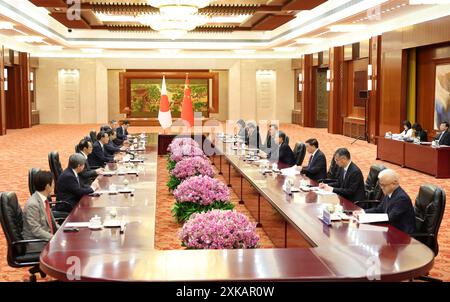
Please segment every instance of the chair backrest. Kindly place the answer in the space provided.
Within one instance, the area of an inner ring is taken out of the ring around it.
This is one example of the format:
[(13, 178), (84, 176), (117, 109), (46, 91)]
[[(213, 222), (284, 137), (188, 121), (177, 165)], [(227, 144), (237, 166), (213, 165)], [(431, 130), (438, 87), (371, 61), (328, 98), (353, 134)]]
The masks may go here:
[(421, 185), (418, 195), (417, 195), (414, 208), (416, 221), (416, 232), (421, 233), (432, 234), (432, 237), (427, 237), (424, 239), (420, 237), (416, 239), (422, 242), (434, 251), (435, 255), (437, 255), (439, 250), (438, 242), (437, 238), (439, 229), (442, 221), (445, 209), (446, 199), (445, 192), (439, 187), (431, 184)]
[(375, 164), (371, 166), (369, 173), (366, 179), (365, 184), (366, 198), (370, 200), (381, 200), (383, 193), (380, 186), (379, 185), (378, 180), (378, 176), (381, 171), (386, 169), (387, 168), (383, 165), (379, 164)]
[[(63, 170), (62, 169), (61, 163), (59, 159), (59, 154), (57, 151), (53, 151), (49, 153), (48, 157), (49, 165), (51, 172), (52, 172), (55, 184), (57, 184), (56, 183)], [(55, 186), (55, 194), (56, 192), (56, 185)]]
[(289, 144), (289, 136), (286, 135), (285, 142), (288, 146)]
[(33, 195), (36, 190), (34, 184), (34, 177), (39, 170), (40, 172), (40, 169), (36, 168), (30, 168), (28, 174), (28, 183), (30, 195)]
[(338, 166), (333, 155), (333, 157), (331, 160), (331, 161), (328, 172), (327, 173), (327, 178), (330, 179), (337, 179), (339, 178), (340, 170), (341, 172), (341, 167)]
[(296, 165), (301, 166), (304, 160), (306, 152), (306, 145), (302, 142), (297, 142), (294, 148), (294, 151), (293, 151), (296, 163)]
[(76, 144), (74, 150), (75, 148), (75, 153), (80, 153), (81, 150), (80, 149), (78, 144)]
[(0, 219), (2, 227), (8, 246), (8, 254), (7, 258), (9, 264), (14, 263), (14, 260), (17, 256), (24, 255), (26, 251), (26, 247), (20, 244), (13, 247), (12, 243), (23, 239), (22, 233), (23, 229), (23, 221), (22, 210), (18, 202), (17, 195), (13, 192), (2, 192), (0, 195)]
[(92, 130), (93, 131), (90, 131), (89, 135), (93, 144), (95, 142), (97, 141), (97, 135), (96, 131)]

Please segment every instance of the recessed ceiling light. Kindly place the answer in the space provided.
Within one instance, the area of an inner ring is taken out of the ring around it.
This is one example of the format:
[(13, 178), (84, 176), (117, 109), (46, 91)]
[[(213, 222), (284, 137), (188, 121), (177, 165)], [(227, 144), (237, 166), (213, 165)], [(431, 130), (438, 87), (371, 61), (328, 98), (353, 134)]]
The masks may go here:
[(42, 45), (44, 46), (40, 46), (40, 49), (46, 51), (58, 51), (63, 49), (63, 47), (62, 46), (54, 45)]
[(95, 54), (102, 53), (103, 51), (103, 49), (95, 48), (83, 48), (80, 50), (84, 53), (90, 53)]
[(324, 39), (318, 38), (300, 38), (295, 41), (299, 44), (317, 44), (323, 42)]
[(14, 37), (17, 41), (27, 43), (35, 43), (42, 42), (44, 38), (43, 37), (35, 36), (16, 36)]
[(361, 31), (367, 28), (367, 26), (365, 25), (356, 25), (348, 24), (346, 25), (334, 25), (329, 27), (329, 30), (332, 32), (354, 32)]
[(14, 28), (14, 24), (13, 23), (4, 21), (5, 22), (0, 22), (0, 29), (12, 29)]

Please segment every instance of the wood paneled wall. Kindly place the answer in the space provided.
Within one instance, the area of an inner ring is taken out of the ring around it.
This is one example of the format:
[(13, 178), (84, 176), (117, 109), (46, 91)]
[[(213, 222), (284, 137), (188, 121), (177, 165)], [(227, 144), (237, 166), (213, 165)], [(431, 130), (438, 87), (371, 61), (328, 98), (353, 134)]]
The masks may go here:
[(20, 103), (21, 111), (21, 128), (31, 128), (31, 110), (30, 87), (30, 57), (28, 53), (21, 52), (19, 55), (20, 77), (21, 95)]
[[(407, 70), (406, 53), (405, 49), (410, 48), (436, 44), (445, 43), (450, 40), (450, 16), (422, 23), (385, 33), (382, 36), (381, 65), (381, 91), (380, 120), (379, 133), (382, 135), (387, 131), (399, 132), (401, 128), (401, 123), (406, 117), (406, 82)], [(418, 95), (417, 104), (417, 120), (423, 124), (425, 128), (430, 129), (430, 120), (434, 118), (434, 111), (430, 109), (431, 103), (425, 104), (426, 101), (430, 102), (430, 96), (424, 96), (424, 94), (429, 93), (434, 95), (434, 85), (431, 91), (423, 91), (430, 88), (427, 80), (434, 80), (434, 71), (425, 82), (417, 82), (418, 89), (423, 95)], [(422, 56), (430, 56), (423, 53)], [(423, 84), (424, 88), (420, 88)]]
[(309, 54), (304, 56), (303, 72), (303, 77), (304, 81), (302, 97), (303, 127), (315, 127), (315, 93), (314, 89), (315, 87), (314, 83), (315, 83), (314, 75), (315, 71), (313, 67), (313, 54)]
[[(380, 120), (379, 133), (383, 134), (388, 131), (399, 132), (401, 128), (401, 123), (406, 117), (406, 55), (405, 51), (401, 49), (387, 51), (383, 50), (382, 53), (381, 64), (382, 68), (381, 79), (381, 95)], [(383, 46), (385, 39), (383, 35)]]
[[(31, 115), (30, 88), (30, 57), (28, 53), (19, 52), (11, 50), (5, 51), (2, 45), (0, 70), (0, 135), (6, 134), (6, 129), (18, 129), (31, 127), (32, 123)], [(5, 92), (4, 77), (4, 70), (5, 66), (8, 70), (8, 91)]]
[(330, 70), (331, 82), (329, 96), (329, 107), (328, 117), (329, 115), (328, 131), (329, 133), (338, 134), (342, 134), (342, 126), (343, 124), (341, 107), (341, 101), (343, 98), (343, 86), (345, 82), (344, 77), (344, 46), (330, 48)]
[(417, 122), (421, 123), (423, 128), (429, 132), (429, 139), (435, 136), (436, 132), (434, 128), (435, 89), (435, 77), (436, 65), (443, 64), (450, 64), (450, 42), (443, 45), (436, 45), (419, 48), (417, 51), (417, 81), (416, 118)]
[(6, 133), (6, 109), (5, 105), (4, 76), (4, 48), (2, 45), (0, 48), (0, 101), (0, 135), (5, 135)]
[(370, 142), (374, 143), (376, 142), (375, 137), (380, 134), (379, 130), (380, 116), (380, 106), (381, 84), (380, 80), (381, 74), (381, 36), (371, 37), (370, 43), (369, 62), (372, 66), (372, 90), (370, 93), (370, 97), (368, 101), (368, 123), (367, 123)]

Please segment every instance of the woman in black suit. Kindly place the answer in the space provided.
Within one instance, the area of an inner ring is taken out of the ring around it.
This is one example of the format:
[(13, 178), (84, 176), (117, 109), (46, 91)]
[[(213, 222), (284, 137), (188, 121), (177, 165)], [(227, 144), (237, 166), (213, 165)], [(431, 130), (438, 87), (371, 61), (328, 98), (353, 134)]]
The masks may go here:
[(414, 132), (414, 136), (415, 138), (419, 138), (421, 142), (427, 142), (427, 133), (423, 130), (421, 125), (419, 123), (415, 123), (412, 127), (412, 128)]

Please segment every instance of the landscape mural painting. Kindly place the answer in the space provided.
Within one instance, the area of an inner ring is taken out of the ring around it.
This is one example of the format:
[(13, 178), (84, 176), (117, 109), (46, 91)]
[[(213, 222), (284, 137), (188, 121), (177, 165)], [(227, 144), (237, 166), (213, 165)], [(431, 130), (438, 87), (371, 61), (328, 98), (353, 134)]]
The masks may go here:
[[(131, 112), (131, 117), (157, 118), (159, 109), (159, 105), (161, 94), (162, 79), (130, 79), (130, 86)], [(209, 79), (189, 79), (189, 86), (191, 90), (191, 96), (195, 112), (202, 112), (202, 116), (207, 117), (209, 116)], [(185, 85), (185, 79), (166, 79), (167, 91), (170, 104), (170, 109), (173, 117), (176, 118), (180, 117)]]

